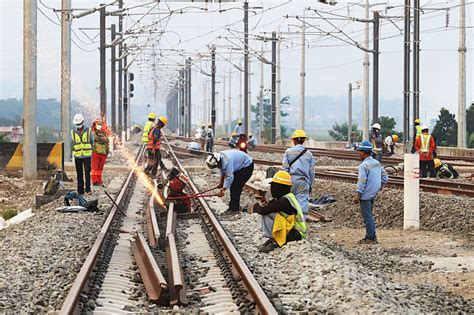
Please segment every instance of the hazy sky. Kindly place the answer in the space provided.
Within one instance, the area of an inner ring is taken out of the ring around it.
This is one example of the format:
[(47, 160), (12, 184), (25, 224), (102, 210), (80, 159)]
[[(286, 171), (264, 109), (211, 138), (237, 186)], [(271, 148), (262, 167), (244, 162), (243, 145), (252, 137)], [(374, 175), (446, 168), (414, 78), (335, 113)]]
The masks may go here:
[[(124, 18), (124, 28), (145, 26), (155, 22), (154, 39), (147, 46), (146, 55), (140, 54), (131, 68), (136, 75), (134, 104), (150, 103), (154, 107), (164, 103), (163, 92), (166, 82), (176, 74), (174, 65), (184, 59), (169, 48), (181, 49), (194, 60), (193, 73), (193, 104), (202, 105), (203, 89), (203, 80), (209, 80), (199, 69), (210, 72), (207, 47), (210, 43), (217, 45), (219, 75), (229, 70), (229, 63), (223, 59), (229, 59), (236, 65), (241, 62), (242, 52), (228, 49), (231, 45), (240, 46), (243, 31), (241, 3), (220, 5), (171, 3), (150, 4), (151, 1), (124, 1), (127, 7), (144, 5), (126, 12), (131, 13), (157, 12), (142, 19), (140, 15), (129, 15)], [(329, 6), (310, 1), (253, 1), (250, 6), (264, 7), (250, 13), (251, 48), (260, 52), (263, 42), (254, 40), (254, 36), (280, 29), (283, 33), (281, 60), (282, 95), (294, 95), (293, 104), (298, 104), (301, 45), (300, 35), (296, 33), (302, 24), (295, 16), (302, 16), (305, 6), (332, 14), (321, 13), (324, 18), (340, 18), (328, 21), (322, 19), (313, 11), (306, 11), (307, 21), (317, 27), (307, 27), (306, 48), (306, 96), (324, 95), (334, 97), (346, 97), (348, 83), (363, 79), (362, 51), (341, 40), (363, 42), (363, 24), (345, 19), (341, 16), (364, 17), (362, 8), (351, 3), (362, 3), (362, 0), (341, 1), (335, 6)], [(442, 105), (457, 114), (459, 13), (458, 1), (422, 1), (420, 75), (421, 92), (420, 113), (429, 118), (434, 117)], [(382, 3), (370, 9), (379, 11), (387, 18), (382, 19), (380, 50), (380, 98), (403, 100), (403, 1), (370, 1), (371, 4)], [(23, 0), (0, 0), (0, 98), (22, 98)], [(81, 30), (81, 28), (98, 28), (100, 16), (96, 13), (73, 21), (72, 70), (73, 99), (98, 105), (99, 66), (98, 29)], [(38, 98), (60, 98), (60, 26), (56, 14), (49, 8), (60, 8), (60, 0), (41, 0), (38, 7), (38, 46)], [(466, 13), (468, 57), (467, 68), (467, 102), (472, 100), (473, 83), (472, 79), (473, 59), (473, 23), (474, 1), (468, 1)], [(238, 109), (234, 107), (238, 103), (239, 74), (237, 69), (231, 65), (233, 117), (237, 117)], [(259, 62), (254, 58), (251, 66), (252, 76), (252, 100), (256, 97), (260, 83)], [(72, 0), (72, 8), (88, 8), (96, 6), (102, 1), (86, 1)], [(321, 34), (317, 28), (327, 32), (336, 30), (331, 23), (344, 32), (337, 35), (340, 39)], [(380, 108), (381, 114), (399, 114), (402, 110), (402, 102), (399, 108)], [(156, 72), (152, 72), (152, 42), (158, 55)], [(265, 88), (270, 88), (270, 66), (265, 66)], [(270, 60), (271, 43), (265, 43), (266, 58)], [(222, 82), (217, 86), (219, 105), (222, 97)], [(107, 23), (118, 23), (118, 17), (107, 17)], [(145, 36), (137, 39), (128, 39), (128, 43), (145, 41)], [(176, 11), (169, 17), (169, 11), (186, 7), (182, 14)], [(155, 105), (154, 87), (159, 87)], [(447, 11), (431, 9), (453, 7)], [(222, 13), (217, 11), (230, 8), (236, 8)], [(353, 92), (357, 95), (362, 96), (362, 90)], [(108, 10), (112, 11), (118, 8), (111, 6)], [(110, 68), (107, 64), (108, 82)], [(108, 43), (111, 33), (107, 32)], [(228, 94), (228, 80), (225, 87)], [(166, 31), (160, 35), (155, 32)], [(198, 8), (207, 8), (207, 12)]]

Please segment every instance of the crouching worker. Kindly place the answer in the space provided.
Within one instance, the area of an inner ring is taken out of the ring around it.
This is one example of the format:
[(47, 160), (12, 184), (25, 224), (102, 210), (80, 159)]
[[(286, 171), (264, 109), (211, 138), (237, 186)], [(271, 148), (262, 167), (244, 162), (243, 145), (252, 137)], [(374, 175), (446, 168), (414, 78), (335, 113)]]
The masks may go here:
[(452, 165), (443, 162), (439, 159), (435, 157), (434, 162), (435, 170), (437, 174), (437, 177), (440, 178), (456, 179), (459, 177), (459, 173), (456, 171)]
[(285, 171), (279, 171), (272, 177), (271, 188), (271, 194), (274, 199), (270, 201), (263, 199), (258, 203), (254, 205), (254, 212), (262, 215), (262, 225), (263, 235), (269, 239), (258, 248), (260, 252), (268, 253), (278, 247), (282, 246), (288, 242), (300, 240), (306, 237), (306, 227), (302, 210), (294, 194), (291, 193), (292, 183), (290, 174)]

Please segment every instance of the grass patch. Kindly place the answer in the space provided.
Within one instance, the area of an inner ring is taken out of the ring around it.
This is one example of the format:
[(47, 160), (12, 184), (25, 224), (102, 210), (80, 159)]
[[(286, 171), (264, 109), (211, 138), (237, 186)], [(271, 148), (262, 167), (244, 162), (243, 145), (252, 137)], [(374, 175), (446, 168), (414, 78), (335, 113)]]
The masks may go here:
[(8, 220), (13, 217), (17, 215), (18, 211), (12, 208), (7, 208), (0, 211), (0, 216), (3, 217), (4, 220)]

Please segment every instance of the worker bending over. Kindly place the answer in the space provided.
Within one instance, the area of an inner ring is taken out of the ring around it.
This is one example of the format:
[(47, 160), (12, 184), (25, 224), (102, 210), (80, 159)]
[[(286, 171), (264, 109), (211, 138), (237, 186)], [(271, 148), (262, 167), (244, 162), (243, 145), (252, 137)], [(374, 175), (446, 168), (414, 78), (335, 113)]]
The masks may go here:
[(292, 192), (295, 196), (303, 212), (304, 218), (306, 220), (308, 209), (309, 196), (315, 175), (315, 160), (312, 153), (306, 149), (303, 145), (307, 137), (304, 130), (295, 130), (291, 138), (295, 146), (287, 149), (283, 158), (282, 169), (291, 175), (292, 185)]
[(386, 153), (391, 156), (391, 155), (395, 154), (394, 150), (395, 146), (398, 141), (398, 135), (394, 134), (396, 135), (390, 135), (386, 137), (384, 141), (385, 149)]
[(247, 154), (241, 151), (232, 149), (230, 150), (226, 150), (219, 153), (212, 153), (207, 157), (206, 162), (209, 168), (219, 168), (221, 171), (221, 179), (218, 188), (221, 188), (218, 196), (222, 197), (227, 189), (230, 189), (230, 200), (229, 207), (226, 213), (231, 214), (237, 213), (241, 211), (240, 204), (240, 198), (243, 188), (252, 175), (254, 167), (253, 159)]
[(144, 172), (148, 175), (154, 177), (157, 173), (158, 165), (160, 165), (161, 169), (166, 169), (163, 163), (160, 150), (163, 137), (161, 129), (167, 124), (167, 118), (163, 116), (160, 116), (155, 126), (153, 126), (149, 132), (148, 136), (147, 153), (148, 158), (146, 167)]
[(292, 183), (290, 174), (285, 171), (278, 171), (273, 177), (270, 186), (271, 194), (273, 198), (269, 203), (266, 199), (259, 200), (261, 201), (253, 206), (254, 212), (262, 215), (262, 226), (263, 236), (269, 239), (258, 248), (260, 252), (267, 253), (278, 247), (282, 246), (288, 242), (300, 240), (306, 237), (306, 226), (302, 210), (295, 196), (291, 191)]
[(156, 118), (156, 114), (152, 112), (148, 114), (148, 120), (145, 124), (143, 128), (142, 139), (142, 143), (147, 144), (148, 142), (148, 136), (149, 132), (155, 123)]
[(434, 160), (434, 165), (436, 173), (438, 178), (442, 178), (455, 179), (459, 177), (459, 173), (456, 171), (452, 165), (442, 162), (440, 159), (436, 158)]
[(375, 222), (373, 216), (373, 209), (375, 197), (382, 187), (388, 180), (388, 175), (382, 167), (380, 163), (372, 157), (372, 145), (367, 141), (363, 141), (356, 149), (360, 159), (362, 162), (358, 168), (358, 177), (356, 194), (353, 199), (354, 204), (359, 203), (366, 230), (365, 238), (359, 241), (359, 244), (373, 244), (377, 243), (376, 230)]
[(431, 178), (436, 178), (436, 173), (434, 163), (434, 155), (433, 153), (436, 149), (436, 144), (434, 139), (429, 133), (429, 128), (425, 125), (421, 127), (422, 131), (421, 136), (417, 137), (415, 143), (415, 151), (419, 153), (419, 158), (420, 178), (427, 178), (427, 172), (429, 172)]

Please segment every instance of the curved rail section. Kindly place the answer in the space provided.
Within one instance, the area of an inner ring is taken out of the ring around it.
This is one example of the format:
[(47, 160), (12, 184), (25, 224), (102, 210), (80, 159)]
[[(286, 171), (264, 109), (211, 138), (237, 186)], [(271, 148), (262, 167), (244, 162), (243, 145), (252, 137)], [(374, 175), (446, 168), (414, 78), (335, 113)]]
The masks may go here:
[[(225, 251), (242, 280), (246, 288), (254, 302), (259, 313), (264, 314), (277, 314), (276, 310), (263, 290), (232, 243), (225, 232), (218, 220), (208, 205), (204, 198), (200, 197), (199, 196), (198, 201), (202, 208), (204, 214), (212, 227), (214, 232)], [(165, 137), (165, 141), (169, 148), (169, 151), (180, 170), (189, 177), (189, 175), (177, 158), (167, 139)], [(189, 184), (194, 194), (198, 194), (200, 192), (190, 178)]]

